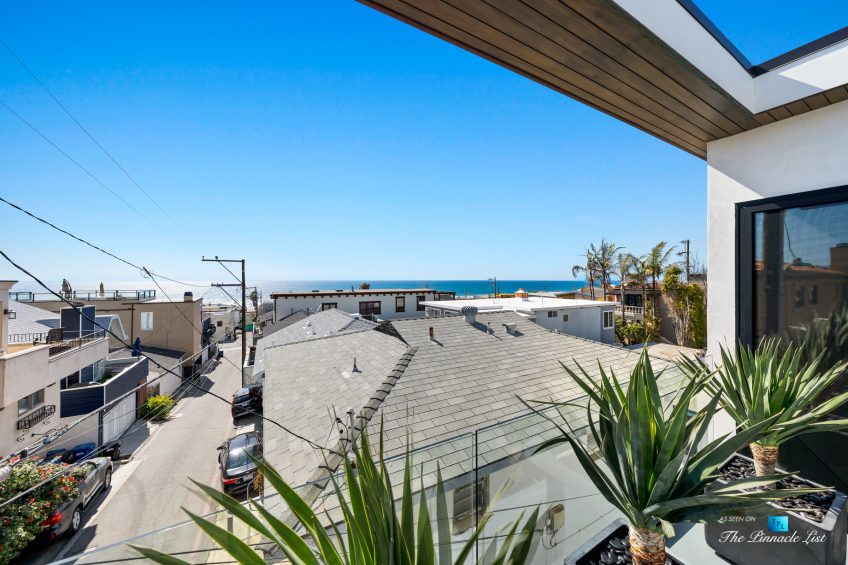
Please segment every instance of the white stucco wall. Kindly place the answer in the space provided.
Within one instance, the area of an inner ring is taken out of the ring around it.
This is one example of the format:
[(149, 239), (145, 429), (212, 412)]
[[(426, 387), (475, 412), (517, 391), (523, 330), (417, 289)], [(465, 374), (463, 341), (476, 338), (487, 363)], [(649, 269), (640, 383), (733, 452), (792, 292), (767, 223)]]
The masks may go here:
[[(323, 303), (335, 303), (338, 309), (352, 314), (359, 314), (359, 303), (365, 301), (381, 302), (381, 313), (379, 317), (383, 319), (394, 319), (424, 316), (424, 311), (416, 311), (416, 294), (375, 294), (359, 293), (354, 296), (347, 295), (275, 297), (275, 320), (279, 320), (296, 311), (309, 309), (310, 314), (320, 310)], [(395, 300), (397, 296), (405, 296), (405, 310), (402, 314), (395, 311)], [(437, 292), (431, 291), (420, 293), (428, 301), (435, 300)]]
[(708, 306), (708, 351), (716, 359), (719, 343), (734, 343), (736, 336), (736, 317), (735, 300), (736, 278), (735, 262), (736, 252), (736, 230), (735, 203), (843, 185), (848, 185), (848, 100), (728, 138), (708, 144)]

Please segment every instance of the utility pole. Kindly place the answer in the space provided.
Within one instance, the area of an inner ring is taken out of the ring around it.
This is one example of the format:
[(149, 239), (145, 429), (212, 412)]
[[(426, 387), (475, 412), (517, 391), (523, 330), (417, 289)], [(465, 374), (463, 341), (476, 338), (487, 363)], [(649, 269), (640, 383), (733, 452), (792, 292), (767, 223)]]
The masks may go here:
[(240, 286), (242, 291), (241, 312), (241, 316), (242, 342), (241, 347), (242, 351), (241, 362), (242, 371), (245, 364), (247, 348), (246, 343), (246, 295), (245, 272), (245, 259), (221, 259), (216, 256), (210, 260), (202, 256), (202, 262), (217, 262), (220, 264), (238, 280), (238, 277), (223, 264), (226, 263), (241, 263), (241, 279), (239, 283), (214, 283), (210, 286), (219, 287), (227, 287)]
[(688, 284), (690, 277), (690, 240), (689, 239), (681, 241), (681, 243), (684, 247), (683, 251), (678, 253), (678, 256), (684, 256), (685, 272), (686, 281)]

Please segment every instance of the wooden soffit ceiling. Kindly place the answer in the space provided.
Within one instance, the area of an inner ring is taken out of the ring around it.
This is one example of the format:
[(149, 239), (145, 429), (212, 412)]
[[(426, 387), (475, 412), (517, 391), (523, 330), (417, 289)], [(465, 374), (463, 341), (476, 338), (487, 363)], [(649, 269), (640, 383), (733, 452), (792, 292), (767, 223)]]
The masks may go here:
[(701, 158), (706, 158), (706, 143), (819, 107), (828, 100), (848, 96), (847, 90), (816, 95), (812, 102), (801, 100), (755, 115), (721, 88), (611, 0), (359, 0), (365, 4), (626, 122)]

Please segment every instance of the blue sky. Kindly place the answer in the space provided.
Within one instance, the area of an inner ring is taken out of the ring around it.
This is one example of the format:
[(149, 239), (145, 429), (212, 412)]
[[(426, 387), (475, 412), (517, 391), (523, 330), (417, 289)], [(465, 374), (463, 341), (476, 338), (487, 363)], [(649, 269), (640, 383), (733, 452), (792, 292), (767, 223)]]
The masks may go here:
[[(10, 3), (0, 24), (0, 35), (176, 221), (169, 220), (111, 164), (4, 50), (0, 49), (0, 98), (154, 222), (140, 218), (0, 106), (0, 194), (131, 260), (174, 277), (197, 280), (220, 279), (220, 268), (200, 263), (201, 254), (246, 258), (252, 279), (340, 279), (567, 278), (588, 243), (605, 237), (639, 254), (657, 241), (690, 239), (703, 260), (706, 256), (706, 163), (611, 118), (353, 1), (265, 3), (250, 6), (216, 3)], [(138, 277), (131, 269), (48, 230), (6, 207), (1, 207), (2, 249), (46, 279), (130, 280)], [(829, 32), (833, 21), (846, 21), (836, 3), (813, 18), (769, 2), (773, 20), (756, 18), (757, 2), (740, 11), (732, 2), (702, 1), (702, 8), (754, 62)], [(0, 278), (18, 276), (3, 264)]]

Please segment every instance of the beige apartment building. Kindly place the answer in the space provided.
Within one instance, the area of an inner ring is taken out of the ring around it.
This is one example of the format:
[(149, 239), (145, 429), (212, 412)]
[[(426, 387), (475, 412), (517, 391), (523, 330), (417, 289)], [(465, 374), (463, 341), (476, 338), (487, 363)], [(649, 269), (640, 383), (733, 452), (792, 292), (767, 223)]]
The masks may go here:
[[(172, 301), (158, 298), (154, 290), (121, 290), (102, 293), (98, 291), (75, 291), (68, 298), (73, 302), (82, 305), (95, 305), (98, 314), (119, 316), (128, 340), (132, 345), (138, 337), (142, 347), (182, 353), (185, 360), (184, 369), (191, 366), (195, 355), (200, 354), (203, 346), (201, 332), (203, 328), (202, 309), (202, 298), (195, 299), (191, 293), (186, 293), (182, 301)], [(12, 299), (52, 312), (58, 312), (68, 304), (46, 293), (12, 292)], [(109, 336), (109, 349), (125, 347), (117, 338)]]

